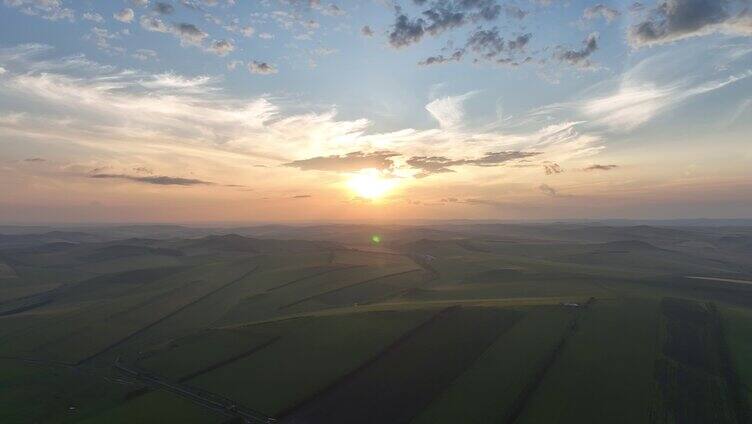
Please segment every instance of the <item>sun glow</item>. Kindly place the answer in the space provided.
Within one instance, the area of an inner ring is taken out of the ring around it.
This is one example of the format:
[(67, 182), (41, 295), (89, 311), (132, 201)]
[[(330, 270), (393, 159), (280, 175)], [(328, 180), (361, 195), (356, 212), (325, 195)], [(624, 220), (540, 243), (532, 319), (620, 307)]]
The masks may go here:
[(348, 187), (358, 196), (367, 199), (376, 200), (384, 196), (396, 186), (396, 180), (393, 178), (385, 178), (377, 169), (364, 169), (353, 175), (347, 182)]

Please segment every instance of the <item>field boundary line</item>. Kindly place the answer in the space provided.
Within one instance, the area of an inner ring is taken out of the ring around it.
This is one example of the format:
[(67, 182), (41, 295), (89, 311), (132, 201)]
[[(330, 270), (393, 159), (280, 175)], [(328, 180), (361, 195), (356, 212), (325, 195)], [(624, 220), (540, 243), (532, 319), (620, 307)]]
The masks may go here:
[(319, 397), (323, 396), (335, 387), (351, 379), (363, 370), (375, 363), (390, 351), (400, 346), (420, 332), (441, 318), (454, 310), (462, 307), (455, 305), (439, 310), (430, 317), (421, 323), (405, 332), (394, 341), (383, 349), (366, 360), (349, 372), (337, 378), (322, 388), (317, 392), (300, 401), (297, 404), (282, 410), (276, 415), (281, 418), (289, 416), (295, 412), (302, 409), (308, 405), (314, 403)]
[(595, 298), (590, 298), (583, 307), (571, 320), (566, 332), (556, 344), (553, 349), (541, 362), (541, 366), (535, 373), (522, 390), (518, 394), (513, 403), (508, 414), (504, 421), (507, 424), (513, 424), (520, 418), (527, 407), (530, 399), (543, 383), (547, 374), (556, 363), (573, 336), (578, 332), (579, 326), (579, 321), (587, 310), (596, 300)]
[(145, 332), (172, 317), (218, 292), (243, 280), (254, 273), (259, 269), (259, 265), (255, 265), (254, 268), (235, 279), (185, 304), (145, 326), (140, 328), (126, 336), (116, 341), (95, 353), (78, 361), (75, 365), (81, 365), (88, 362), (105, 353)]
[(424, 270), (421, 268), (413, 269), (384, 275), (372, 278), (347, 285), (303, 298), (288, 304), (278, 307), (277, 310), (283, 310), (315, 298), (350, 288), (382, 279), (406, 274), (416, 272), (420, 272)]
[(311, 278), (315, 278), (319, 276), (324, 275), (341, 270), (346, 270), (356, 268), (364, 267), (367, 265), (351, 265), (349, 266), (343, 266), (330, 268), (313, 274), (298, 278), (274, 287), (267, 290), (269, 292), (277, 290), (300, 282)]
[(265, 342), (246, 351), (228, 358), (204, 368), (193, 372), (181, 377), (177, 380), (179, 383), (183, 383), (192, 379), (238, 361), (247, 357), (270, 346), (280, 340), (282, 336), (277, 336), (265, 341)]
[(276, 419), (253, 409), (247, 408), (228, 398), (217, 394), (193, 387), (171, 382), (156, 375), (144, 371), (137, 367), (125, 365), (118, 357), (115, 361), (114, 366), (116, 369), (137, 379), (148, 386), (153, 388), (162, 389), (184, 398), (198, 405), (230, 417), (240, 417), (246, 422), (271, 423), (276, 421)]

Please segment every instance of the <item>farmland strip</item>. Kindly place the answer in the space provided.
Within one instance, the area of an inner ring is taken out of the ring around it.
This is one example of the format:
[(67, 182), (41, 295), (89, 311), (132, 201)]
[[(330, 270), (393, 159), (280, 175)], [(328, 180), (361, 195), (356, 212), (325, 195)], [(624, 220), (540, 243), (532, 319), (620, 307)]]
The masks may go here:
[[(499, 334), (508, 330), (519, 317), (518, 313), (490, 308), (465, 308), (453, 306), (442, 310), (425, 322), (407, 333), (377, 355), (368, 360), (354, 371), (344, 376), (327, 388), (283, 414), (286, 422), (325, 423), (334, 422), (389, 423), (406, 423), (412, 419), (461, 374), (497, 339)], [(468, 326), (473, 326), (473, 331), (467, 331)]]
[(414, 269), (380, 276), (361, 281), (341, 287), (313, 295), (309, 296), (303, 298), (288, 304), (280, 306), (277, 310), (283, 310), (315, 298), (340, 291), (346, 289), (354, 287), (382, 279), (406, 274), (416, 272), (422, 271), (422, 269)]
[(177, 382), (182, 383), (232, 363), (245, 358), (269, 346), (278, 341), (282, 337), (278, 336), (270, 339), (267, 341), (246, 351), (201, 369), (188, 374), (180, 378)]
[(719, 339), (720, 366), (723, 377), (726, 381), (726, 386), (730, 400), (735, 411), (737, 422), (742, 423), (747, 423), (752, 422), (752, 409), (744, 393), (744, 389), (733, 363), (729, 346), (724, 330), (720, 314), (715, 304), (711, 304), (710, 308), (713, 320), (713, 324), (716, 328)]
[[(566, 346), (569, 340), (578, 331), (578, 322), (583, 312), (580, 312), (573, 317), (568, 330), (553, 350), (543, 361), (540, 368), (529, 383), (523, 389), (515, 400), (510, 408), (510, 412), (504, 422), (508, 424), (511, 424), (517, 421), (524, 411), (529, 401), (544, 379), (547, 373), (556, 362)], [(590, 298), (580, 311), (583, 311), (595, 302), (595, 298)]]
[(18, 307), (17, 308), (1, 312), (0, 311), (0, 316), (8, 316), (17, 314), (31, 310), (48, 304), (53, 301), (52, 297), (47, 299), (44, 299), (35, 303), (33, 303)]
[(424, 322), (404, 333), (390, 345), (380, 352), (367, 360), (351, 372), (334, 381), (319, 392), (301, 402), (292, 408), (281, 412), (278, 416), (288, 416), (314, 403), (325, 394), (335, 387), (343, 384), (350, 380), (360, 372), (375, 363), (389, 352), (396, 349), (421, 331), (435, 322), (441, 317), (460, 307), (455, 305), (440, 310)]
[(118, 340), (95, 353), (77, 362), (77, 365), (81, 365), (88, 362), (105, 353), (145, 332), (181, 312), (218, 292), (223, 290), (241, 281), (258, 270), (258, 266), (255, 267), (238, 278), (227, 283), (176, 309), (153, 322)]
[(311, 275), (304, 276), (290, 281), (278, 286), (275, 286), (267, 291), (273, 291), (284, 288), (289, 286), (306, 280), (337, 271), (350, 269), (362, 267), (366, 265), (350, 265), (352, 266), (338, 267), (330, 268)]

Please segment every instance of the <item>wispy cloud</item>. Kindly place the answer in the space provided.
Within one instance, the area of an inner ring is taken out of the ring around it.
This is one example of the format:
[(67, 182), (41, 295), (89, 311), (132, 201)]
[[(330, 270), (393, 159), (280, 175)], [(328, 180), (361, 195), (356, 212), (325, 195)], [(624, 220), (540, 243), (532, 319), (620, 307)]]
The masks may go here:
[(557, 189), (546, 184), (541, 184), (538, 188), (540, 192), (541, 192), (546, 196), (555, 197), (559, 196), (559, 193)]
[(104, 22), (104, 18), (98, 13), (94, 12), (84, 12), (82, 15), (82, 19), (98, 23), (102, 23)]
[(618, 168), (618, 166), (614, 164), (603, 165), (599, 164), (594, 164), (582, 169), (585, 171), (607, 171), (612, 170)]
[(163, 185), (168, 186), (172, 185), (179, 186), (210, 185), (215, 185), (214, 183), (198, 179), (164, 176), (144, 176), (121, 174), (112, 174), (96, 173), (89, 176), (89, 178), (98, 179), (116, 179), (155, 185)]
[(634, 78), (629, 73), (624, 76), (618, 89), (609, 95), (598, 97), (585, 101), (582, 106), (582, 112), (587, 116), (594, 119), (596, 123), (604, 125), (616, 130), (630, 130), (646, 123), (661, 113), (694, 97), (720, 89), (741, 80), (752, 76), (752, 70), (736, 75), (731, 75), (723, 79), (710, 81), (695, 85), (687, 80), (679, 80), (672, 83), (659, 85), (655, 83)]
[(4, 0), (4, 4), (8, 7), (16, 8), (26, 15), (43, 17), (41, 18), (52, 21), (63, 20), (73, 21), (75, 18), (75, 12), (71, 9), (64, 6), (62, 0)]
[(321, 156), (293, 161), (285, 164), (285, 166), (294, 167), (303, 170), (314, 170), (344, 172), (351, 172), (363, 169), (372, 169), (385, 170), (390, 169), (394, 166), (393, 157), (400, 155), (394, 152), (385, 151), (369, 152), (371, 153), (357, 151), (342, 155)]
[(478, 92), (473, 92), (475, 91), (456, 96), (449, 96), (436, 99), (426, 105), (425, 108), (436, 120), (441, 128), (452, 128), (462, 124), (465, 116), (464, 109), (464, 102)]
[(482, 157), (469, 159), (452, 159), (442, 156), (416, 156), (409, 158), (406, 162), (408, 165), (419, 170), (415, 177), (422, 178), (435, 174), (451, 173), (455, 172), (453, 167), (462, 166), (468, 166), (491, 167), (501, 166), (518, 161), (539, 156), (541, 152), (505, 151), (499, 152), (487, 152)]
[[(114, 152), (124, 160), (128, 158), (157, 157), (149, 168), (162, 170), (160, 176), (181, 174), (180, 157), (188, 163), (224, 158), (252, 169), (248, 163), (263, 161), (274, 173), (298, 170), (321, 170), (339, 173), (374, 168), (405, 177), (454, 172), (460, 174), (490, 171), (497, 168), (506, 172), (525, 172), (528, 167), (540, 168), (546, 162), (552, 170), (575, 156), (596, 153), (600, 147), (596, 136), (578, 133), (575, 120), (523, 132), (509, 133), (468, 124), (464, 116), (464, 103), (474, 92), (440, 98), (426, 106), (437, 122), (437, 127), (428, 129), (399, 128), (385, 132), (372, 131), (370, 119), (340, 119), (335, 108), (295, 113), (285, 100), (264, 96), (251, 98), (233, 97), (220, 89), (221, 77), (205, 75), (188, 76), (173, 72), (155, 74), (131, 69), (125, 70), (99, 65), (84, 58), (42, 59), (50, 52), (47, 48), (32, 45), (20, 48), (0, 50), (0, 60), (20, 71), (4, 75), (0, 81), (0, 95), (8, 99), (23, 99), (28, 108), (14, 111), (13, 119), (0, 120), (0, 134), (35, 140), (56, 140), (77, 145), (101, 163)], [(180, 180), (153, 180), (154, 176), (107, 170), (100, 179), (118, 179), (144, 183), (164, 182)], [(131, 170), (133, 165), (112, 168)]]

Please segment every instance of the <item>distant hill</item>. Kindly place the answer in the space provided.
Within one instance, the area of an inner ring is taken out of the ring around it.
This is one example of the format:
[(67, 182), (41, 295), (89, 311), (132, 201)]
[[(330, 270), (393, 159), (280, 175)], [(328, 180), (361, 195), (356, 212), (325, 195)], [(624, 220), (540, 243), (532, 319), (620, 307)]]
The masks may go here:
[(257, 239), (234, 234), (229, 234), (225, 235), (215, 235), (194, 239), (184, 240), (169, 244), (173, 247), (187, 252), (206, 251), (217, 251), (251, 253), (277, 253), (286, 251), (291, 252), (298, 252), (312, 250), (330, 249), (339, 247), (338, 245), (328, 242), (297, 240)]
[(57, 243), (86, 243), (103, 241), (102, 237), (88, 233), (80, 232), (52, 231), (38, 234), (0, 234), (0, 248), (19, 247), (31, 246), (35, 245)]

